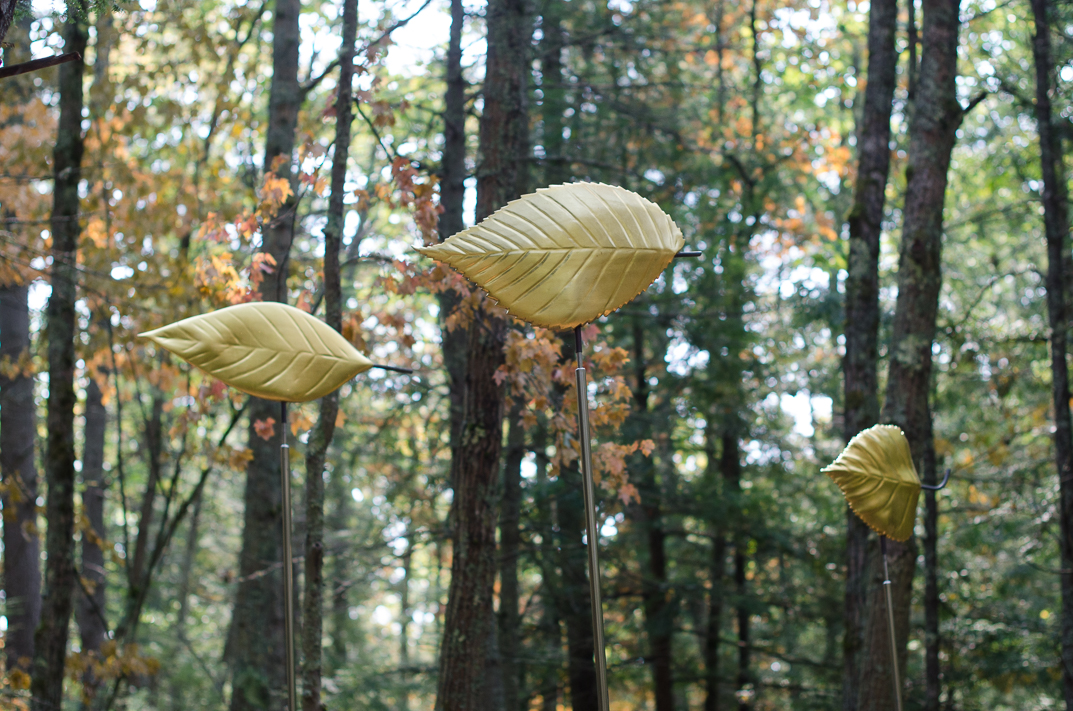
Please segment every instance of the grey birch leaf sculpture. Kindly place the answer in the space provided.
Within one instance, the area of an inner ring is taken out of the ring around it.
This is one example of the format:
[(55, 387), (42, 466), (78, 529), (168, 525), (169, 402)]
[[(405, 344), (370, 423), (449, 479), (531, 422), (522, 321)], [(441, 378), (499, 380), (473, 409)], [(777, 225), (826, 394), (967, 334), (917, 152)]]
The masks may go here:
[(838, 485), (851, 508), (864, 522), (879, 533), (897, 541), (906, 541), (913, 531), (921, 485), (912, 460), (909, 444), (901, 429), (892, 425), (876, 425), (857, 434), (833, 463), (822, 470)]

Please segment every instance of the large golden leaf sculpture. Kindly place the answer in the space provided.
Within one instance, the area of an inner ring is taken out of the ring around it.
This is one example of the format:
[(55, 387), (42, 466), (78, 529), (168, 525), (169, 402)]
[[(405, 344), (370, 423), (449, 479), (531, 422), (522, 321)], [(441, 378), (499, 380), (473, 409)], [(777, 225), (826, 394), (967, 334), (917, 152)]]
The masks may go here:
[(482, 222), (438, 244), (419, 251), (454, 268), (481, 287), (512, 315), (539, 326), (567, 330), (620, 308), (646, 289), (674, 258), (683, 245), (683, 235), (673, 220), (654, 203), (624, 188), (596, 183), (576, 183), (540, 189), (506, 205)]
[(909, 444), (901, 429), (892, 425), (876, 425), (857, 434), (834, 462), (823, 470), (839, 487), (853, 511), (867, 524), (879, 533), (897, 541), (906, 541), (913, 531), (921, 485), (912, 460)]
[(254, 302), (229, 307), (182, 320), (139, 335), (166, 349), (231, 386), (251, 395), (275, 401), (302, 402), (313, 400), (328, 394), (358, 374), (371, 368), (373, 364), (336, 331), (312, 315), (291, 306), (274, 302)]

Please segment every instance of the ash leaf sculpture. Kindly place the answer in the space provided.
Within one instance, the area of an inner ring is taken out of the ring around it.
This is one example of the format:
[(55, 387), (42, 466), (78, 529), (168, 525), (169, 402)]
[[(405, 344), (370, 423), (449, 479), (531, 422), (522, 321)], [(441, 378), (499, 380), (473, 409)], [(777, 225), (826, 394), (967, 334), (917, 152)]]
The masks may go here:
[(275, 302), (251, 302), (188, 318), (139, 335), (174, 353), (209, 374), (245, 393), (269, 400), (288, 402), (305, 402), (319, 398), (333, 391), (355, 376), (375, 366), (334, 329), (310, 314), (291, 306)]
[(833, 463), (822, 470), (838, 485), (852, 510), (875, 531), (894, 540), (905, 541), (912, 535), (921, 485), (912, 458), (908, 441), (900, 428), (892, 425), (876, 425), (857, 434)]
[[(274, 302), (251, 302), (188, 318), (138, 335), (170, 351), (209, 374), (249, 395), (280, 402), (282, 519), (283, 561), (293, 561), (289, 450), (286, 440), (287, 402), (307, 402), (331, 393), (356, 375), (372, 368), (409, 372), (409, 369), (374, 364), (359, 352), (338, 332), (310, 314), (285, 304)], [(298, 709), (293, 620), (292, 615), (284, 615), (284, 626), (288, 709)], [(294, 609), (293, 565), (283, 565), (283, 610)]]
[(656, 204), (624, 188), (596, 183), (575, 183), (544, 188), (511, 202), (480, 223), (436, 245), (419, 249), (423, 254), (452, 267), (477, 284), (511, 314), (534, 325), (557, 329), (572, 329), (620, 308), (646, 289), (672, 261), (684, 242), (680, 228)]

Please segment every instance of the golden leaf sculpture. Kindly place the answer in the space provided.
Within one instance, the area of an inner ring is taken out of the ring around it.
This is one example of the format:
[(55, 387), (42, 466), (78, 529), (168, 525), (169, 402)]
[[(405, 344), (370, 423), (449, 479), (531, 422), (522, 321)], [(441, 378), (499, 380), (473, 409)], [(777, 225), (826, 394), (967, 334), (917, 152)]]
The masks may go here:
[(539, 326), (567, 330), (619, 309), (647, 288), (673, 259), (684, 243), (682, 233), (673, 220), (654, 203), (624, 188), (596, 183), (576, 183), (540, 189), (506, 205), (478, 224), (438, 244), (418, 250), (454, 268), (481, 287), (512, 315)]
[(273, 302), (254, 302), (229, 307), (189, 318), (139, 335), (165, 348), (204, 371), (243, 392), (269, 400), (296, 402), (310, 401), (330, 393), (356, 375), (369, 369), (374, 365), (336, 331), (310, 314), (285, 304)]
[(897, 541), (906, 541), (913, 531), (921, 486), (912, 458), (908, 441), (900, 428), (892, 425), (876, 425), (857, 434), (833, 463), (822, 470), (838, 485), (853, 511), (867, 524), (879, 533)]

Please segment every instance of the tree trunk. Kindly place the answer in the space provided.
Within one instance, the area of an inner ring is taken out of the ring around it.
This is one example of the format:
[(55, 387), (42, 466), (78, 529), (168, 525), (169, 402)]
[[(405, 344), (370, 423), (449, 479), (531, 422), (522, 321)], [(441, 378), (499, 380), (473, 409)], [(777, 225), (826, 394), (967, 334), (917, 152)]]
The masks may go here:
[(1055, 425), (1055, 455), (1060, 494), (1062, 620), (1061, 625), (1061, 650), (1063, 674), (1063, 688), (1067, 711), (1073, 709), (1073, 433), (1071, 425), (1067, 354), (1068, 303), (1064, 292), (1068, 285), (1064, 267), (1068, 246), (1069, 222), (1062, 142), (1054, 130), (1051, 102), (1054, 79), (1049, 12), (1053, 12), (1053, 5), (1046, 0), (1031, 0), (1035, 29), (1033, 48), (1036, 71), (1036, 115), (1040, 141), (1044, 215), (1048, 254), (1047, 288), (1051, 343), (1052, 394)]
[(525, 451), (525, 435), (521, 422), (521, 407), (516, 405), (511, 413), (503, 473), (503, 489), (500, 518), (500, 562), (499, 646), (503, 684), (504, 708), (508, 711), (522, 711), (520, 688), (522, 669), (520, 662), (521, 638), (521, 626), (518, 562), (521, 546), (520, 516), (521, 498), (521, 466)]
[[(187, 617), (189, 613), (189, 601), (191, 590), (192, 575), (199, 546), (201, 508), (203, 503), (203, 495), (199, 492), (194, 499), (186, 541), (180, 566), (179, 588), (177, 594), (179, 604), (173, 629), (173, 635), (180, 648), (189, 646), (186, 628)], [(183, 711), (189, 707), (185, 702), (186, 687), (184, 678), (176, 674), (171, 680), (169, 707), (172, 711)]]
[(560, 532), (560, 566), (562, 578), (558, 599), (560, 606), (560, 616), (566, 628), (568, 656), (567, 663), (572, 711), (596, 711), (598, 707), (598, 694), (594, 662), (594, 635), (588, 581), (586, 574), (587, 554), (582, 539), (585, 528), (585, 516), (579, 471), (570, 471), (568, 477), (565, 472), (560, 474), (556, 499)]
[[(138, 517), (138, 530), (135, 540), (133, 556), (129, 571), (128, 591), (129, 605), (136, 606), (143, 595), (142, 587), (148, 583), (146, 572), (149, 543), (154, 516), (156, 495), (162, 478), (161, 461), (164, 446), (163, 437), (163, 417), (164, 395), (154, 387), (149, 419), (145, 423), (145, 445), (142, 449), (146, 454), (146, 463), (148, 475)], [(136, 628), (138, 623), (127, 615), (130, 630)]]
[[(334, 675), (336, 671), (346, 667), (348, 654), (348, 638), (354, 624), (349, 617), (349, 590), (354, 572), (353, 562), (349, 559), (345, 548), (335, 552), (332, 559), (330, 582), (331, 614), (331, 642), (326, 655), (326, 673), (329, 677)], [(352, 504), (351, 484), (341, 476), (332, 476), (327, 485), (329, 489), (329, 500), (334, 503), (326, 522), (329, 532), (336, 533), (346, 529), (351, 516)]]
[[(79, 595), (76, 615), (83, 654), (97, 655), (106, 638), (107, 630), (104, 615), (106, 608), (106, 583), (104, 550), (100, 547), (105, 537), (103, 466), (107, 412), (102, 400), (102, 393), (96, 381), (90, 377), (86, 390), (84, 445), (82, 464), (82, 476), (85, 487), (82, 496), (83, 510), (88, 526), (82, 537), (82, 576), (87, 594)], [(95, 696), (99, 682), (88, 669), (83, 678), (85, 690), (91, 699)]]
[[(727, 544), (724, 519), (725, 509), (722, 505), (718, 505), (709, 524), (712, 537), (712, 553), (710, 563), (710, 586), (708, 606), (708, 618), (705, 639), (705, 696), (704, 711), (717, 711), (721, 710), (719, 680), (719, 649), (721, 634), (724, 595), (723, 582), (725, 577)], [(706, 476), (710, 491), (715, 492), (720, 489), (717, 483), (719, 468), (715, 445), (718, 433), (714, 423), (709, 421), (706, 430), (706, 437), (708, 461)]]
[[(883, 420), (901, 427), (906, 435), (917, 467), (925, 483), (935, 484), (935, 455), (929, 399), (932, 356), (941, 281), (941, 250), (944, 202), (951, 154), (964, 111), (956, 99), (957, 48), (959, 23), (958, 0), (925, 0), (923, 7), (923, 46), (917, 94), (909, 126), (910, 141), (902, 241), (900, 251), (897, 304), (891, 339), (891, 358)], [(882, 567), (878, 556), (873, 556), (875, 563), (869, 582), (871, 591), (861, 661), (861, 707), (869, 710), (894, 708), (889, 638), (885, 632), (885, 605), (881, 585)], [(912, 579), (916, 562), (916, 542), (912, 539), (905, 543), (891, 541), (888, 546), (895, 613), (895, 628), (900, 670), (905, 670)], [(934, 561), (934, 538), (929, 538), (926, 556)]]
[(532, 448), (536, 456), (536, 490), (535, 497), (536, 519), (534, 525), (540, 536), (539, 550), (541, 574), (540, 618), (538, 624), (538, 635), (540, 670), (537, 674), (537, 693), (541, 698), (540, 711), (556, 711), (558, 705), (562, 659), (562, 644), (559, 608), (556, 592), (561, 586), (556, 563), (556, 533), (554, 529), (550, 482), (547, 477), (548, 463), (546, 452), (547, 436), (543, 424), (534, 435)]
[[(645, 541), (647, 570), (642, 573), (642, 605), (645, 617), (645, 630), (648, 641), (648, 657), (645, 664), (651, 666), (656, 711), (674, 711), (675, 705), (671, 658), (674, 623), (673, 607), (668, 599), (667, 562), (662, 516), (662, 493), (653, 462), (649, 458), (635, 455), (630, 469), (640, 474), (641, 501), (637, 508)], [(631, 379), (632, 401), (630, 419), (636, 428), (630, 432), (630, 438), (636, 440), (651, 438), (651, 416), (649, 409), (649, 390), (645, 351), (645, 331), (642, 319), (646, 316), (634, 316), (632, 320), (632, 348), (631, 361), (634, 371)]]
[[(492, 624), (492, 594), (495, 572), (495, 493), (499, 476), (499, 460), (502, 447), (503, 392), (493, 377), (503, 361), (507, 322), (480, 307), (469, 330), (462, 400), (463, 426), (452, 452), (451, 483), (455, 493), (452, 508), (453, 538), (453, 564), (441, 654), (436, 707), (448, 711), (476, 708), (483, 695), (487, 642)], [(525, 180), (524, 164), (528, 146), (526, 100), (528, 72), (527, 58), (531, 32), (523, 0), (491, 0), (487, 10), (487, 67), (483, 93), (484, 109), (480, 124), (480, 157), (478, 163), (477, 217), (479, 221), (521, 194)]]
[[(868, 65), (863, 111), (857, 135), (858, 157), (858, 174), (853, 206), (847, 218), (849, 233), (848, 275), (846, 279), (845, 357), (843, 362), (844, 382), (844, 437), (847, 442), (859, 432), (877, 423), (879, 416), (878, 382), (879, 286), (878, 267), (886, 188), (889, 174), (891, 129), (890, 124), (898, 58), (895, 42), (897, 23), (897, 0), (874, 0), (869, 14)], [(843, 648), (843, 711), (856, 711), (859, 703), (861, 620), (865, 592), (862, 588), (869, 529), (847, 506), (845, 629)]]
[(565, 40), (561, 17), (566, 6), (559, 0), (545, 0), (541, 26), (543, 37), (540, 45), (541, 57), (541, 89), (543, 94), (541, 116), (543, 127), (543, 141), (546, 159), (544, 173), (545, 185), (563, 184), (571, 178), (570, 163), (563, 134), (566, 103), (562, 56)]
[[(306, 512), (305, 575), (302, 622), (303, 682), (301, 705), (304, 711), (319, 711), (322, 670), (324, 525), (324, 483), (326, 454), (332, 439), (339, 408), (339, 391), (334, 391), (320, 399), (318, 419), (309, 439), (306, 458)], [(353, 67), (358, 19), (357, 0), (344, 0), (342, 43), (340, 53), (340, 77), (336, 103), (336, 128), (327, 223), (325, 228), (324, 281), (325, 322), (337, 331), (342, 329), (342, 310), (340, 256), (345, 215), (344, 201), (347, 163), (351, 138)]]
[(401, 689), (398, 710), (403, 711), (409, 711), (409, 699), (410, 691), (409, 687), (411, 676), (409, 646), (409, 624), (412, 614), (410, 599), (410, 585), (412, 569), (413, 547), (413, 532), (408, 532), (408, 538), (405, 551), (402, 557), (402, 568), (403, 576), (399, 583), (400, 591), (400, 623), (399, 646), (400, 672)]
[[(291, 504), (281, 500), (280, 453), (282, 428), (280, 404), (252, 397), (249, 406), (248, 446), (253, 456), (247, 467), (242, 545), (239, 564), (239, 580), (226, 655), (231, 662), (232, 684), (231, 711), (258, 711), (271, 705), (277, 708), (285, 706), (284, 612), (282, 596), (282, 506)], [(264, 169), (290, 181), (297, 119), (303, 97), (298, 80), (299, 20), (301, 6), (299, 0), (275, 0), (273, 15), (273, 70), (265, 149)], [(278, 214), (263, 227), (263, 249), (276, 260), (275, 272), (262, 283), (262, 299), (286, 303), (288, 262), (295, 221), (296, 205), (294, 196), (280, 207)], [(256, 433), (257, 421), (276, 420), (275, 433), (266, 441)]]
[[(36, 422), (32, 375), (17, 375), (9, 379), (0, 375), (0, 471), (6, 488), (3, 495), (5, 613), (8, 624), (4, 639), (8, 670), (19, 668), (28, 673), (34, 654), (34, 633), (40, 617), (41, 597), (39, 542), (36, 523), (37, 475), (34, 453), (36, 437)], [(29, 357), (30, 341), (29, 311), (27, 302), (28, 286), (11, 285), (0, 289), (0, 358), (16, 364)]]
[(736, 687), (740, 711), (746, 711), (751, 705), (753, 687), (751, 670), (750, 613), (747, 597), (747, 586), (746, 575), (748, 538), (744, 530), (744, 518), (741, 512), (742, 502), (741, 475), (741, 457), (739, 435), (736, 421), (726, 425), (722, 435), (722, 451), (720, 462), (724, 496), (730, 497), (733, 502), (734, 511), (731, 517), (734, 529), (734, 577), (735, 593), (734, 597), (738, 638), (738, 667), (736, 679)]
[[(438, 235), (441, 242), (464, 229), (464, 202), (466, 167), (465, 123), (466, 119), (465, 98), (466, 83), (461, 66), (462, 50), (461, 43), (465, 20), (465, 14), (462, 0), (451, 0), (451, 24), (449, 44), (446, 60), (446, 84), (444, 118), (444, 145), (440, 175), (440, 203), (443, 209), (438, 222)], [(448, 377), (450, 410), (450, 441), (453, 460), (459, 446), (463, 421), (467, 336), (464, 328), (449, 328), (447, 319), (455, 312), (461, 296), (453, 290), (439, 292), (442, 353)]]
[[(78, 190), (81, 179), (83, 140), (81, 129), (83, 102), (83, 61), (72, 61), (59, 67), (60, 114), (53, 157), (54, 179), (54, 199), (51, 226), (53, 243), (52, 290), (47, 309), (49, 380), (47, 419), (48, 441), (45, 462), (46, 481), (48, 489), (46, 511), (47, 526), (46, 549), (47, 556), (40, 626), (36, 629), (34, 667), (32, 686), (32, 708), (36, 711), (52, 711), (61, 707), (68, 632), (78, 574), (74, 561), (74, 491), (75, 485), (74, 410), (77, 398), (74, 391), (77, 281), (76, 260), (80, 231)], [(85, 55), (88, 33), (72, 6), (64, 31), (64, 51)]]

